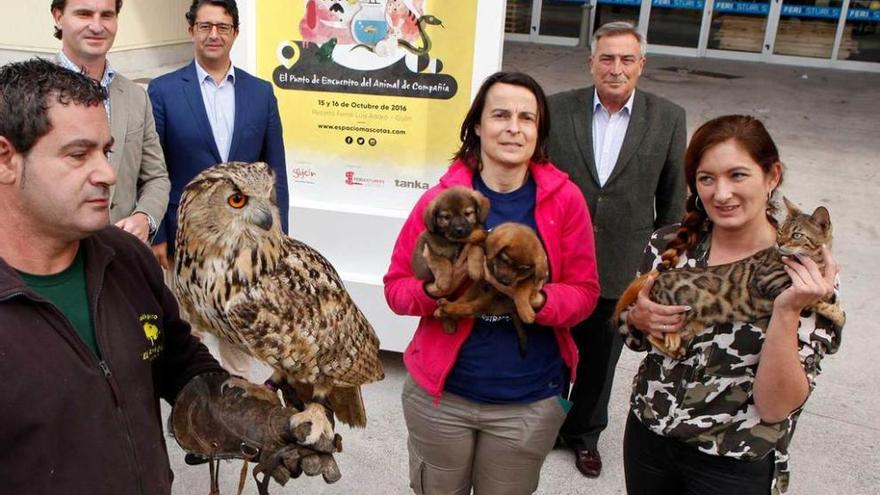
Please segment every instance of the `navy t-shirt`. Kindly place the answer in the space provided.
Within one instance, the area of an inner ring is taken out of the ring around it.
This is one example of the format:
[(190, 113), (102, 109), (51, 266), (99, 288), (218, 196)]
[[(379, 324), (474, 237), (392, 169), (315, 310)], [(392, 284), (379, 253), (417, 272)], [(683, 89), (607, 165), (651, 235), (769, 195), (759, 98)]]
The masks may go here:
[[(473, 330), (461, 349), (455, 364), (445, 382), (445, 390), (475, 402), (500, 404), (507, 403), (527, 403), (548, 398), (560, 394), (563, 381), (563, 363), (553, 329), (538, 325), (524, 325), (527, 333), (526, 357), (520, 357), (516, 331), (510, 316), (476, 316)], [(488, 188), (477, 173), (474, 179), (474, 188), (490, 199), (491, 209), (485, 226), (489, 230), (502, 223), (512, 221), (528, 225), (537, 231), (534, 215), (536, 196), (536, 184), (531, 177), (517, 190), (507, 193), (498, 193)]]

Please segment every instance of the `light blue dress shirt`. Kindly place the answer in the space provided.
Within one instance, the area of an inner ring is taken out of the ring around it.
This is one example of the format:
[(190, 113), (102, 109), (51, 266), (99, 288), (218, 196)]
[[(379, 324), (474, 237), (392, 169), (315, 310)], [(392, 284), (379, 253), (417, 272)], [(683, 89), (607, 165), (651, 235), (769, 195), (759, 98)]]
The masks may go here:
[[(116, 71), (111, 65), (109, 60), (105, 58), (105, 69), (99, 84), (108, 92), (108, 96), (104, 101), (104, 105), (108, 120), (110, 120), (111, 104), (109, 96), (110, 86), (116, 75)], [(69, 70), (86, 75), (84, 71), (84, 67), (79, 67), (74, 63), (62, 51), (57, 55), (61, 66)]]
[(214, 140), (223, 162), (228, 161), (229, 154), (234, 127), (235, 111), (235, 92), (234, 88), (235, 80), (234, 68), (231, 64), (224, 78), (218, 83), (196, 62), (196, 70), (200, 83), (200, 88), (206, 113), (212, 130)]
[(635, 91), (633, 91), (624, 107), (612, 115), (608, 112), (599, 99), (598, 93), (594, 91), (593, 108), (593, 123), (592, 127), (593, 149), (599, 180), (600, 186), (604, 186), (611, 174), (616, 164), (626, 133), (632, 111)]

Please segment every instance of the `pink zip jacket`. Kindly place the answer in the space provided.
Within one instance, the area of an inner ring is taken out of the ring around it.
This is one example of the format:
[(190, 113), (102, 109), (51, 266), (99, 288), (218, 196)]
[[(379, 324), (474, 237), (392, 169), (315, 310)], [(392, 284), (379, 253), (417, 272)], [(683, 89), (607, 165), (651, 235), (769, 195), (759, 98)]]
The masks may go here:
[[(551, 281), (543, 286), (547, 301), (536, 316), (536, 323), (554, 328), (562, 359), (573, 375), (577, 367), (577, 349), (570, 333), (570, 327), (586, 319), (595, 308), (599, 292), (592, 225), (586, 203), (581, 192), (565, 173), (547, 163), (530, 165), (530, 172), (537, 185), (535, 220), (546, 251), (551, 269)], [(385, 296), (391, 310), (398, 314), (422, 317), (418, 327), (404, 354), (404, 361), (415, 382), (438, 400), (443, 390), (446, 378), (455, 364), (459, 351), (473, 329), (474, 318), (461, 319), (454, 334), (445, 333), (440, 321), (432, 316), (437, 306), (436, 300), (425, 293), (422, 281), (414, 277), (411, 266), (411, 258), (418, 238), (425, 229), (423, 212), (429, 202), (445, 189), (455, 186), (472, 187), (473, 171), (461, 161), (455, 161), (438, 184), (424, 193), (415, 206), (403, 226), (395, 245), (389, 269), (384, 278)]]

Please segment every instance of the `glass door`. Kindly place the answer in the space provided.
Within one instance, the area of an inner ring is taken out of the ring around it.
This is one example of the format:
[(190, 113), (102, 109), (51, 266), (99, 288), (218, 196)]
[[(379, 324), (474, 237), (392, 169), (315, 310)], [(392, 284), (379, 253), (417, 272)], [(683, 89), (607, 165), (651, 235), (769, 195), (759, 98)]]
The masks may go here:
[(781, 4), (778, 14), (774, 38), (768, 49), (773, 56), (786, 56), (830, 60), (834, 48), (841, 12), (842, 0), (775, 0)]
[(650, 45), (657, 45), (695, 49), (698, 48), (703, 20), (704, 0), (652, 0), (651, 4), (647, 36)]
[(532, 8), (533, 0), (508, 0), (506, 6), (506, 10), (505, 31), (507, 38), (520, 41), (529, 41), (530, 39), (532, 20)]
[(505, 30), (507, 39), (566, 45), (576, 45), (578, 41), (582, 22), (589, 22), (589, 11), (583, 8), (585, 4), (589, 4), (591, 0), (508, 0), (507, 5)]
[(724, 0), (715, 0), (711, 15), (707, 45), (707, 49), (744, 54), (761, 54), (764, 49), (765, 34), (771, 5), (770, 0), (742, 0), (738, 1)]
[(581, 27), (581, 23), (584, 18), (584, 4), (590, 2), (583, 0), (542, 0), (540, 8), (540, 14), (538, 34), (540, 38), (549, 37), (578, 40)]
[(616, 21), (628, 21), (635, 25), (639, 25), (641, 10), (642, 0), (597, 0), (595, 15), (593, 23), (593, 31), (604, 24)]
[(880, 62), (880, 0), (850, 0), (845, 23), (836, 57), (837, 60), (842, 60), (860, 62)]

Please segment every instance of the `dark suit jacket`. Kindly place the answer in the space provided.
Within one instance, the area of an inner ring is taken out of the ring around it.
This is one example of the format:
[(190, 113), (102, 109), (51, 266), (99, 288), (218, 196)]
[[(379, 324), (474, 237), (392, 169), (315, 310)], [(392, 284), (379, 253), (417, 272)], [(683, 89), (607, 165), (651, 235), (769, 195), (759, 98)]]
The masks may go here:
[[(169, 253), (173, 250), (177, 224), (177, 212), (181, 194), (185, 186), (201, 171), (221, 161), (204, 105), (194, 62), (187, 66), (152, 80), (148, 89), (158, 133), (171, 181), (171, 193), (167, 212), (153, 243), (169, 242)], [(282, 220), (282, 227), (286, 233), (289, 207), (285, 157), (281, 123), (277, 102), (270, 84), (235, 67), (235, 116), (229, 161), (265, 161), (274, 170), (277, 182), (276, 197)]]
[(686, 142), (685, 112), (681, 107), (661, 97), (636, 89), (632, 113), (616, 165), (604, 186), (599, 186), (597, 169), (593, 153), (592, 124), (594, 87), (589, 87), (553, 95), (548, 99), (552, 122), (549, 143), (550, 158), (557, 167), (567, 172), (583, 192), (588, 204), (594, 228), (601, 294), (602, 298), (617, 299), (636, 274), (644, 250), (651, 233), (660, 226), (680, 221), (684, 212), (685, 187), (683, 162)]

